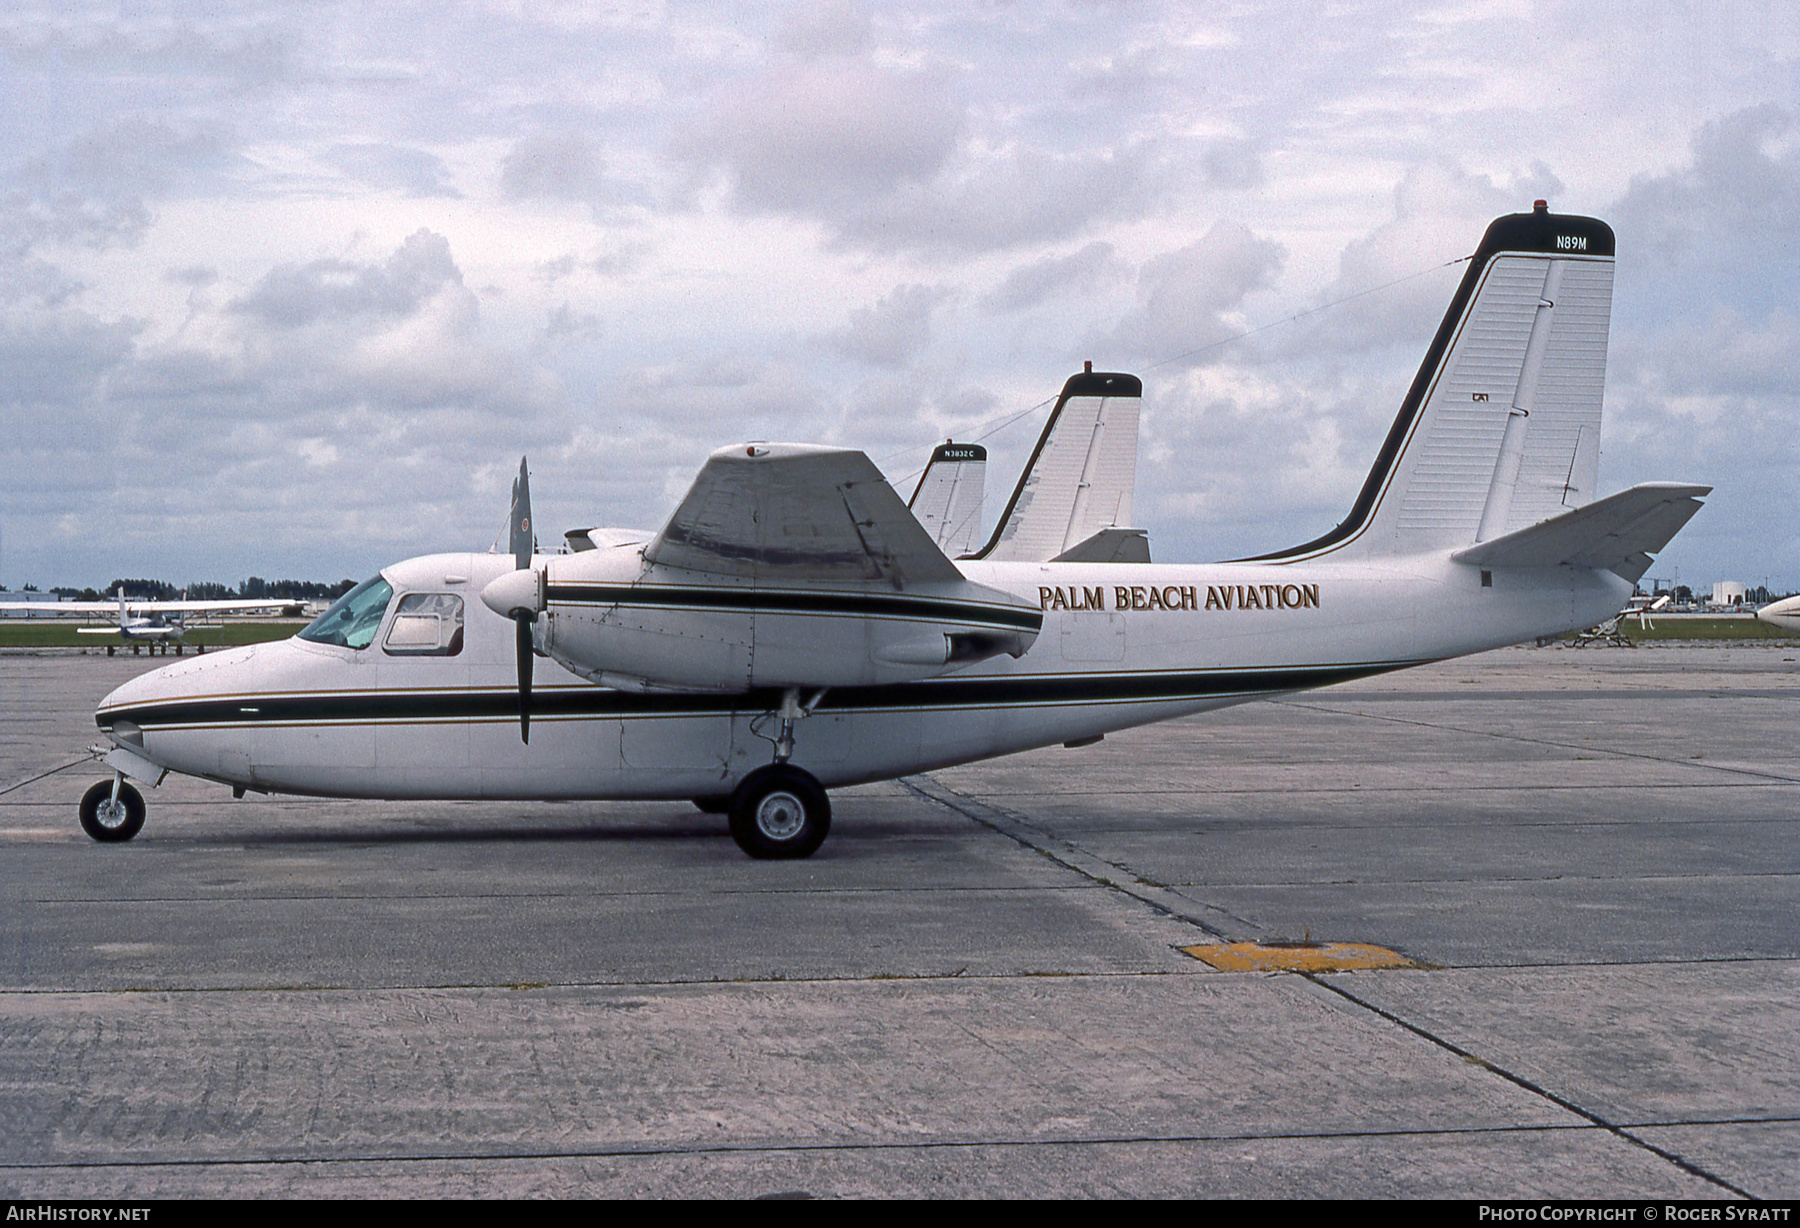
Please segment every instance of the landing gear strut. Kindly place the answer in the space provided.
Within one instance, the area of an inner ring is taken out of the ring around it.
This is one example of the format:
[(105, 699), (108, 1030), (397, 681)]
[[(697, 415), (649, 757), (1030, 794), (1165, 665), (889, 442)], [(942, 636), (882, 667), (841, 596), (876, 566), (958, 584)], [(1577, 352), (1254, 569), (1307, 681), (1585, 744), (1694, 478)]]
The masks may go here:
[(782, 761), (757, 769), (744, 778), (730, 801), (730, 830), (738, 846), (755, 859), (789, 859), (809, 857), (822, 844), (829, 831), (831, 815), (830, 802), (822, 785), (808, 772)]
[(139, 792), (124, 780), (123, 773), (115, 773), (113, 781), (100, 781), (87, 791), (80, 804), (80, 822), (87, 834), (96, 841), (107, 843), (128, 841), (138, 834), (144, 823), (145, 805)]
[(776, 738), (770, 739), (753, 724), (751, 730), (774, 743), (774, 764), (786, 764), (792, 756), (795, 745), (795, 724), (810, 715), (824, 697), (825, 689), (816, 690), (806, 702), (802, 704), (800, 688), (790, 687), (783, 691), (781, 705), (772, 713), (767, 713), (758, 720), (766, 721), (771, 715), (779, 721)]

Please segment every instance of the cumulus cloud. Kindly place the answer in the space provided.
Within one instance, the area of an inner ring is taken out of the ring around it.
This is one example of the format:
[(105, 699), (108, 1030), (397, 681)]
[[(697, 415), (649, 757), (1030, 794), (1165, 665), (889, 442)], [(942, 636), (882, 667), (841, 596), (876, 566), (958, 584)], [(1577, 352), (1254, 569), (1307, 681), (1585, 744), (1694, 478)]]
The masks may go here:
[[(1750, 107), (1703, 123), (1693, 132), (1688, 162), (1661, 174), (1636, 176), (1622, 198), (1607, 211), (1619, 238), (1619, 268), (1602, 458), (1602, 482), (1613, 487), (1660, 477), (1713, 483), (1718, 489), (1663, 563), (1684, 568), (1683, 579), (1747, 578), (1800, 573), (1800, 536), (1776, 510), (1800, 500), (1800, 371), (1794, 363), (1800, 332), (1792, 298), (1800, 263), (1792, 238), (1800, 224), (1800, 127), (1785, 106)], [(1728, 574), (1717, 560), (1735, 558), (1737, 571)]]
[(1222, 221), (1214, 224), (1201, 239), (1181, 249), (1154, 257), (1141, 266), (1138, 278), (1138, 306), (1121, 320), (1114, 333), (1115, 343), (1126, 351), (1165, 360), (1211, 345), (1243, 330), (1223, 317), (1254, 291), (1268, 286), (1282, 266), (1286, 252), (1280, 244), (1258, 237), (1240, 223)]
[(216, 188), (222, 178), (245, 163), (215, 131), (179, 132), (165, 125), (139, 120), (124, 120), (85, 133), (25, 161), (14, 178), (17, 186), (0, 198), (0, 244), (17, 258), (48, 242), (99, 249), (137, 244), (154, 219), (146, 198)]
[(1066, 256), (1046, 256), (1019, 267), (982, 300), (984, 307), (997, 312), (1023, 311), (1055, 296), (1089, 289), (1120, 274), (1123, 268), (1111, 243), (1095, 241)]
[[(551, 523), (561, 496), (587, 521), (664, 512), (710, 447), (736, 434), (823, 439), (898, 451), (1035, 405), (1081, 357), (1130, 368), (1311, 306), (1362, 296), (1148, 376), (1140, 500), (1165, 558), (1266, 549), (1329, 526), (1359, 482), (1457, 279), (1452, 267), (1363, 294), (1469, 252), (1489, 219), (1540, 197), (1614, 222), (1621, 248), (1602, 480), (1726, 475), (1708, 511), (1681, 537), (1759, 556), (1771, 533), (1753, 509), (1793, 505), (1796, 401), (1781, 358), (1794, 342), (1797, 123), (1786, 59), (1793, 21), (1626, 16), (1603, 23), (1558, 0), (1523, 22), (1482, 9), (1305, 11), (1160, 7), (820, 3), (756, 9), (504, 5), (441, 10), (240, 8), (195, 19), (174, 0), (147, 0), (129, 11), (64, 4), (0, 21), (10, 120), (0, 141), (0, 358), (9, 363), (0, 498), (8, 544), (48, 542), (39, 581), (91, 581), (193, 555), (346, 575), (415, 549), (491, 540), (518, 451), (530, 449)], [(104, 544), (76, 539), (97, 517), (119, 527)], [(1233, 251), (1218, 217), (1254, 226)], [(1707, 525), (1739, 524), (1735, 548)]]
[(1468, 172), (1453, 162), (1433, 157), (1410, 166), (1393, 191), (1393, 216), (1346, 246), (1339, 256), (1337, 279), (1319, 295), (1326, 303), (1359, 296), (1310, 322), (1302, 334), (1309, 346), (1324, 343), (1351, 349), (1387, 347), (1399, 343), (1410, 347), (1430, 338), (1448, 303), (1446, 279), (1413, 276), (1463, 257), (1474, 251), (1488, 224), (1498, 215), (1530, 211), (1535, 199), (1547, 199), (1555, 209), (1564, 184), (1541, 162), (1503, 185), (1487, 175)]
[(1800, 271), (1800, 252), (1792, 238), (1800, 229), (1800, 126), (1788, 108), (1770, 104), (1741, 110), (1701, 125), (1691, 137), (1691, 162), (1662, 175), (1639, 175), (1609, 213), (1619, 235), (1621, 266), (1646, 278), (1651, 291), (1627, 318), (1635, 320), (1669, 319), (1685, 313), (1693, 296), (1726, 301), (1742, 312), (1758, 316), (1774, 305), (1790, 302)]
[(282, 265), (264, 275), (250, 292), (233, 301), (230, 309), (251, 315), (279, 328), (301, 327), (325, 318), (339, 320), (368, 314), (402, 316), (416, 312), (425, 300), (449, 285), (461, 287), (462, 277), (451, 256), (447, 238), (422, 229), (406, 239), (401, 248), (382, 264), (362, 264), (339, 259), (322, 259), (303, 265)]
[(164, 124), (129, 118), (86, 133), (25, 163), (22, 178), (49, 193), (72, 192), (88, 199), (112, 199), (162, 196), (178, 188), (190, 189), (215, 182), (218, 176), (245, 163), (216, 130), (179, 131)]
[(449, 172), (442, 159), (424, 149), (384, 142), (340, 143), (330, 152), (330, 160), (348, 175), (373, 188), (384, 190), (399, 190), (414, 198), (446, 197), (456, 198), (462, 195), (449, 181)]
[(963, 116), (949, 83), (938, 73), (898, 71), (862, 58), (830, 58), (781, 66), (727, 92), (714, 106), (710, 118), (682, 141), (677, 151), (696, 165), (725, 172), (731, 179), (737, 204), (748, 211), (787, 211), (832, 214), (853, 207), (868, 196), (931, 180), (953, 149)]
[(602, 162), (592, 143), (578, 133), (562, 133), (525, 138), (515, 144), (502, 163), (502, 188), (507, 195), (516, 199), (536, 197), (590, 202), (600, 195), (604, 181)]
[(776, 39), (783, 49), (804, 59), (858, 54), (867, 51), (873, 42), (872, 20), (868, 8), (849, 0), (823, 0), (823, 2), (798, 5), (781, 24)]
[(870, 365), (892, 367), (904, 366), (926, 346), (930, 339), (932, 313), (950, 294), (944, 288), (924, 285), (906, 285), (895, 288), (870, 307), (852, 309), (847, 327), (829, 335), (825, 344), (840, 354)]

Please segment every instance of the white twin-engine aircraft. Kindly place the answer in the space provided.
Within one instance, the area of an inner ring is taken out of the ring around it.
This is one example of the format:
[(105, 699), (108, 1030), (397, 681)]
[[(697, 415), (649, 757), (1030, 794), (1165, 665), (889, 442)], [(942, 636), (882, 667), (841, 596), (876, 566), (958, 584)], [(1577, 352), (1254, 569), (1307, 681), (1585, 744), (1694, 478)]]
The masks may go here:
[[(753, 857), (807, 857), (828, 835), (827, 788), (889, 778), (1053, 744), (1088, 745), (1107, 732), (1588, 627), (1619, 609), (1657, 552), (1694, 513), (1710, 487), (1653, 483), (1594, 499), (1615, 238), (1600, 220), (1551, 214), (1540, 201), (1534, 212), (1501, 217), (1488, 228), (1348, 518), (1320, 538), (1278, 553), (1207, 565), (1152, 564), (1130, 508), (1139, 387), (1132, 376), (1084, 371), (1065, 385), (1046, 432), (988, 543), (954, 562), (861, 451), (752, 441), (717, 450), (657, 534), (589, 531), (575, 554), (535, 555), (524, 466), (515, 490), (511, 556), (451, 553), (399, 562), (357, 587), (295, 638), (176, 663), (120, 686), (97, 709), (112, 775), (82, 801), (82, 824), (96, 840), (128, 840), (142, 824), (144, 802), (125, 776), (155, 784), (170, 770), (253, 791), (389, 799), (686, 799), (728, 813), (734, 838)], [(937, 523), (955, 519), (952, 490)]]

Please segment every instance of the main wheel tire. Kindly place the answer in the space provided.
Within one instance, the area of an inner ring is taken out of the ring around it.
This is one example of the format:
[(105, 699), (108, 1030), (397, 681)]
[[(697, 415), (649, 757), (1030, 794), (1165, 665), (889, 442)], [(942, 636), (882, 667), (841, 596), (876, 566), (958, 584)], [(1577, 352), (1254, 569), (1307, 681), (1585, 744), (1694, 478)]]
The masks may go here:
[(735, 842), (751, 857), (761, 859), (807, 858), (820, 847), (829, 832), (831, 813), (829, 800), (823, 786), (810, 774), (789, 764), (773, 764), (756, 770), (743, 779), (731, 800), (730, 827)]
[(139, 792), (128, 783), (121, 783), (117, 803), (112, 800), (113, 785), (111, 781), (102, 781), (89, 788), (80, 805), (80, 822), (84, 830), (94, 840), (106, 843), (129, 841), (142, 829), (145, 816), (145, 805)]

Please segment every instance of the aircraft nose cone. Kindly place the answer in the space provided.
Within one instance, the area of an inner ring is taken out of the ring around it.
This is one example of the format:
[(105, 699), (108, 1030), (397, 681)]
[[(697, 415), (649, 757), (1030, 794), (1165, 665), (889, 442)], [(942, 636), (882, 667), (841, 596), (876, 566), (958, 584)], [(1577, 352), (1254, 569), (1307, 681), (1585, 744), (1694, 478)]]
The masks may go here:
[(544, 609), (544, 571), (537, 569), (510, 571), (486, 585), (480, 595), (484, 604), (501, 616), (511, 618), (516, 611), (524, 610), (534, 615)]

